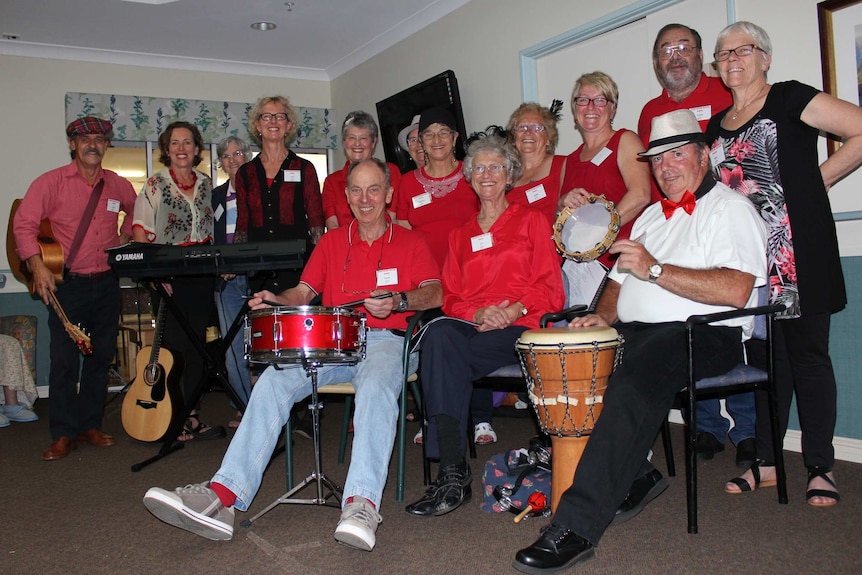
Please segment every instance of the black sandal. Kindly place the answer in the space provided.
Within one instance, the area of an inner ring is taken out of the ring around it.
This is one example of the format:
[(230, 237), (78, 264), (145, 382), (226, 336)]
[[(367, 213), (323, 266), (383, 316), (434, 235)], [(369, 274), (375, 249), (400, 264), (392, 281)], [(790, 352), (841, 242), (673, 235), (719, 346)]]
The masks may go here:
[(205, 440), (210, 439), (221, 439), (227, 436), (227, 432), (223, 426), (210, 427), (201, 421), (199, 415), (190, 415), (186, 422), (183, 431), (192, 434), (197, 438)]
[[(833, 470), (828, 467), (813, 466), (808, 468), (808, 484), (810, 485), (811, 481), (816, 478), (821, 478), (826, 481), (829, 485), (836, 489), (835, 491), (820, 489), (808, 489), (806, 492), (806, 498), (809, 505), (816, 507), (830, 507), (836, 505), (840, 499), (840, 495), (837, 491), (837, 486), (833, 479), (830, 478), (826, 475)], [(824, 503), (815, 503), (811, 501), (815, 497), (822, 497), (832, 501)]]
[(735, 485), (739, 488), (739, 491), (730, 490), (725, 486), (725, 492), (731, 494), (739, 494), (753, 491), (761, 488), (777, 486), (777, 480), (761, 481), (760, 466), (770, 467), (775, 465), (762, 461), (756, 461), (749, 469), (752, 473), (754, 481), (753, 487), (749, 482), (741, 477), (735, 477), (727, 482)]

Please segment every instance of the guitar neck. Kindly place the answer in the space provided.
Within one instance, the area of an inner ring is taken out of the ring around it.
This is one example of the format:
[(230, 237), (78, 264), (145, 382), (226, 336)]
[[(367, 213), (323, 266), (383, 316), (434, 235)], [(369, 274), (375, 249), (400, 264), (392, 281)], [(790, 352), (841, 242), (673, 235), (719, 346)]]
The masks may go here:
[(46, 290), (49, 295), (49, 302), (52, 308), (58, 316), (63, 324), (64, 328), (68, 334), (76, 344), (84, 355), (92, 355), (93, 349), (90, 337), (79, 327), (73, 324), (68, 318), (54, 292), (50, 290)]

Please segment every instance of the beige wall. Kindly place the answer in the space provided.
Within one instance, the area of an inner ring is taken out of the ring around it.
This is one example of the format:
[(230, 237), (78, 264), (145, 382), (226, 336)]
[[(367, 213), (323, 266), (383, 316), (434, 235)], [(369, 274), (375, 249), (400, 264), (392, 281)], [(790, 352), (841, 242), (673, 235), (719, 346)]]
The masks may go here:
[[(0, 134), (0, 162), (5, 184), (0, 191), (0, 206), (21, 195), (37, 175), (66, 161), (67, 156), (63, 132), (63, 96), (67, 91), (95, 92), (250, 101), (265, 93), (288, 94), (297, 105), (334, 107), (336, 125), (350, 109), (364, 109), (376, 115), (375, 102), (450, 68), (458, 78), (467, 130), (472, 131), (493, 123), (503, 123), (521, 100), (519, 51), (631, 4), (633, 0), (608, 0), (592, 3), (563, 0), (535, 0), (527, 4), (514, 0), (475, 0), (329, 83), (98, 64), (8, 56), (0, 56), (3, 80), (0, 86)], [(736, 16), (763, 24), (773, 38), (775, 57), (770, 76), (771, 81), (794, 78), (818, 87), (822, 86), (815, 0), (736, 0)], [(857, 232), (858, 223), (839, 224), (843, 255), (862, 255), (862, 232)], [(852, 186), (840, 183), (832, 193), (836, 198)], [(704, 38), (706, 52), (710, 54), (715, 38)], [(339, 149), (334, 166), (344, 162)], [(619, 46), (620, 52), (632, 49), (628, 46)], [(639, 55), (632, 63), (644, 62)], [(5, 230), (5, 217), (0, 224)]]

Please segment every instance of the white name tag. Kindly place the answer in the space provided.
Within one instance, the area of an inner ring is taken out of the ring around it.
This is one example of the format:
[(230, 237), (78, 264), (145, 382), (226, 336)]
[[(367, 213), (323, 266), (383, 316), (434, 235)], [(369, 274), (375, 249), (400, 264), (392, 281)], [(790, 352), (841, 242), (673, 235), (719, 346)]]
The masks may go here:
[(689, 109), (695, 116), (698, 121), (702, 121), (710, 119), (712, 115), (711, 109), (711, 105), (705, 105), (692, 108)]
[(605, 147), (597, 153), (592, 159), (591, 161), (594, 165), (598, 166), (613, 153), (609, 148)]
[(726, 158), (723, 146), (718, 142), (711, 149), (709, 154), (711, 163), (714, 168), (720, 165), (724, 162)]
[(284, 182), (301, 182), (301, 174), (299, 170), (283, 170)]
[(432, 204), (432, 197), (430, 193), (424, 192), (413, 197), (412, 202), (414, 209), (417, 209), (424, 206)]
[(121, 205), (119, 200), (115, 199), (108, 199), (107, 204), (107, 211), (115, 213), (119, 213)]
[(547, 195), (545, 190), (543, 184), (540, 184), (526, 191), (526, 197), (529, 203), (531, 204), (548, 196)]
[(476, 252), (487, 249), (493, 246), (493, 242), (491, 233), (489, 232), (483, 234), (472, 237), (471, 240), (472, 251)]
[(221, 218), (225, 211), (222, 205), (218, 205), (217, 209), (215, 210), (214, 215), (215, 221), (220, 221)]
[(377, 270), (377, 287), (380, 287), (398, 284), (398, 275), (397, 268), (391, 268), (385, 269)]

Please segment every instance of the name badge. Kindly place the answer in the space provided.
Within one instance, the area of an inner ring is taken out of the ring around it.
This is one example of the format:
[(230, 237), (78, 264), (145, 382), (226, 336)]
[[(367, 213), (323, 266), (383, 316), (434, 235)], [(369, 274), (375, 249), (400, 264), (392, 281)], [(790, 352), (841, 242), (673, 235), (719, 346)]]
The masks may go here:
[(108, 199), (107, 204), (107, 211), (115, 213), (119, 213), (121, 205), (119, 200), (115, 199)]
[(689, 109), (695, 116), (698, 121), (702, 121), (709, 120), (712, 115), (711, 109), (711, 105), (705, 105), (692, 108)]
[(283, 170), (284, 182), (301, 182), (301, 174), (300, 170)]
[(714, 168), (720, 165), (724, 162), (726, 158), (725, 154), (724, 149), (720, 142), (716, 142), (716, 143), (710, 150), (709, 154), (711, 163)]
[(424, 206), (432, 204), (432, 197), (430, 193), (424, 192), (413, 197), (412, 202), (414, 209), (417, 209)]
[(391, 268), (385, 269), (377, 270), (377, 286), (380, 287), (394, 285), (398, 285), (398, 275), (397, 268)]
[(214, 213), (215, 222), (216, 221), (220, 221), (221, 218), (225, 211), (222, 205), (220, 203)]
[(605, 147), (601, 150), (592, 158), (591, 163), (597, 166), (601, 165), (601, 163), (613, 153), (609, 148)]
[(489, 232), (479, 235), (475, 236), (471, 238), (471, 243), (472, 251), (476, 252), (490, 248), (493, 246), (492, 234)]
[(540, 184), (526, 191), (526, 197), (529, 203), (531, 204), (548, 196), (547, 195), (545, 190), (543, 184)]

